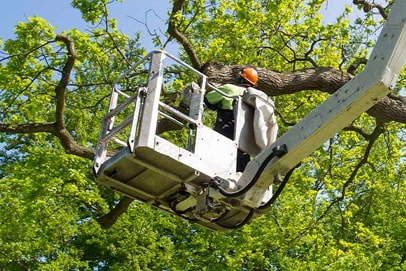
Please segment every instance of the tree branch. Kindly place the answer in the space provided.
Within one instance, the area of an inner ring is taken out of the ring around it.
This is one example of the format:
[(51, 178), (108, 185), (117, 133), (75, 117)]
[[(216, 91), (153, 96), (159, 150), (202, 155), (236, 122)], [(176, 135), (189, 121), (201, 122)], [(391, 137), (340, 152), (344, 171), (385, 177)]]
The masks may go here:
[(380, 15), (385, 19), (387, 19), (388, 16), (386, 12), (384, 7), (382, 5), (373, 3), (370, 3), (365, 0), (353, 0), (353, 3), (356, 4), (361, 5), (363, 9), (364, 12), (368, 12), (374, 9), (375, 8), (379, 11)]
[(67, 130), (65, 124), (64, 116), (66, 93), (66, 88), (68, 84), (70, 79), (70, 75), (73, 68), (76, 57), (76, 53), (73, 39), (62, 34), (58, 34), (56, 37), (56, 41), (62, 41), (66, 45), (68, 53), (67, 54), (68, 58), (62, 71), (62, 75), (61, 79), (58, 84), (55, 88), (56, 98), (56, 133), (55, 135), (59, 138), (61, 143), (64, 148), (66, 153), (77, 155), (85, 158), (92, 159), (94, 158), (94, 152), (90, 149), (80, 145), (76, 143), (72, 136)]
[(56, 123), (32, 123), (30, 124), (24, 124), (20, 125), (12, 124), (0, 124), (0, 132), (3, 132), (13, 134), (19, 134), (26, 133), (24, 134), (33, 133), (38, 133), (42, 132), (51, 133), (56, 135)]
[(56, 41), (60, 41), (64, 42), (67, 48), (68, 52), (68, 58), (62, 71), (62, 76), (58, 84), (55, 89), (57, 105), (56, 103), (56, 111), (57, 127), (61, 130), (65, 129), (64, 114), (65, 104), (66, 92), (66, 88), (69, 82), (71, 72), (73, 68), (76, 57), (76, 53), (75, 51), (73, 39), (59, 33), (56, 37)]
[(358, 58), (348, 67), (347, 72), (352, 75), (355, 75), (355, 73), (359, 66), (363, 64), (365, 65), (367, 63), (367, 59), (365, 58)]
[(130, 67), (132, 66), (130, 62), (126, 56), (123, 53), (119, 47), (119, 46), (113, 36), (110, 32), (109, 30), (108, 19), (108, 14), (106, 5), (104, 5), (104, 18), (105, 24), (104, 29), (105, 27), (105, 32), (109, 37), (113, 43), (114, 45), (114, 47), (123, 59), (128, 65)]
[(196, 69), (200, 70), (201, 66), (201, 63), (196, 53), (193, 48), (193, 46), (186, 36), (183, 35), (181, 31), (179, 31), (178, 27), (175, 21), (175, 15), (181, 11), (185, 2), (185, 0), (176, 0), (173, 5), (173, 8), (169, 19), (168, 28), (167, 32), (174, 38), (183, 46), (185, 50), (188, 55), (193, 67)]
[(61, 78), (54, 90), (56, 97), (56, 109), (55, 113), (56, 121), (53, 123), (39, 123), (17, 124), (0, 124), (0, 132), (11, 133), (9, 134), (24, 133), (39, 133), (41, 132), (50, 133), (58, 137), (66, 153), (71, 154), (90, 159), (94, 159), (94, 151), (86, 147), (77, 144), (71, 134), (67, 130), (65, 124), (65, 111), (66, 89), (70, 80), (70, 75), (73, 68), (76, 57), (76, 53), (73, 39), (70, 38), (62, 34), (58, 34), (55, 39), (55, 41), (60, 41), (65, 44), (68, 52), (67, 55), (67, 60), (63, 68)]
[[(353, 78), (353, 75), (341, 71), (330, 67), (322, 67), (310, 68), (286, 72), (282, 73), (265, 69), (260, 67), (256, 67), (260, 79), (256, 87), (270, 96), (275, 96), (291, 94), (305, 90), (316, 90), (332, 94)], [(406, 99), (392, 93), (378, 102), (366, 112), (370, 115), (383, 122), (395, 121), (401, 123), (406, 123)], [(244, 66), (240, 65), (226, 65), (215, 62), (209, 62), (203, 65), (202, 70), (208, 77), (210, 82), (214, 84), (235, 83), (234, 75)]]
[(368, 134), (363, 130), (359, 127), (356, 127), (352, 125), (344, 128), (342, 129), (345, 131), (352, 131), (357, 133), (361, 135), (366, 139), (369, 139), (370, 137), (370, 135)]
[(118, 218), (125, 212), (126, 212), (133, 200), (132, 198), (125, 196), (120, 201), (110, 212), (102, 216), (98, 219), (98, 222), (103, 229), (107, 229), (114, 225)]

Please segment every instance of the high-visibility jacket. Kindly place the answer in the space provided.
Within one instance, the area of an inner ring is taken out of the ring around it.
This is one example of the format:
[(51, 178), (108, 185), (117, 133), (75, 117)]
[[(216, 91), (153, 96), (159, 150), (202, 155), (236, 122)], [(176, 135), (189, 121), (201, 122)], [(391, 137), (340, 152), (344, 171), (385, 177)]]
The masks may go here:
[[(210, 104), (219, 106), (217, 107), (224, 110), (233, 110), (234, 99), (226, 97), (216, 91), (212, 91), (206, 94), (206, 99)], [(220, 90), (226, 94), (234, 96), (239, 96), (243, 95), (246, 90), (246, 87), (238, 86), (230, 84), (227, 84), (220, 86), (219, 89)]]

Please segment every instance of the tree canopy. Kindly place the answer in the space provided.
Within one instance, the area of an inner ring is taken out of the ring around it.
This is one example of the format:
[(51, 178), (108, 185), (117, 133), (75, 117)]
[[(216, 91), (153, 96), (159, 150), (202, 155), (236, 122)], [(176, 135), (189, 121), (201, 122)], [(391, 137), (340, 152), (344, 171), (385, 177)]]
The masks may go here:
[[(224, 233), (216, 233), (123, 196), (97, 184), (93, 178), (92, 164), (102, 118), (107, 109), (111, 85), (115, 78), (147, 53), (140, 41), (140, 33), (130, 35), (119, 32), (116, 19), (110, 17), (109, 6), (115, 0), (72, 0), (72, 7), (80, 11), (90, 30), (67, 29), (60, 33), (55, 33), (55, 27), (41, 17), (33, 16), (15, 26), (15, 38), (0, 41), (0, 207), (0, 270), (406, 270), (406, 106), (405, 89), (406, 69), (402, 70), (397, 84), (391, 93), (303, 161), (270, 211), (240, 229)], [(354, 0), (333, 20), (325, 21), (322, 14), (329, 0), (172, 0), (164, 33), (151, 33), (156, 48), (165, 49), (170, 44), (178, 46), (178, 54), (181, 59), (208, 75), (212, 83), (227, 83), (233, 80), (233, 71), (247, 64), (255, 66), (260, 74), (259, 88), (275, 100), (281, 135), (362, 70), (367, 61), (377, 35), (391, 10), (393, 0), (374, 1)], [(184, 78), (180, 75), (176, 80), (181, 86)], [(358, 17), (353, 16), (355, 10), (360, 11)]]

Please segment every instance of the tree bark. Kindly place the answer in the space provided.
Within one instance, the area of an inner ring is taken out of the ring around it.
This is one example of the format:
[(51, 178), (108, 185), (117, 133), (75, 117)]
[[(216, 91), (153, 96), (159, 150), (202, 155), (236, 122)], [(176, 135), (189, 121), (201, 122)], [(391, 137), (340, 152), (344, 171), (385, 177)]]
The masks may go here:
[(119, 217), (125, 212), (126, 212), (133, 200), (132, 198), (125, 196), (120, 201), (115, 208), (111, 209), (110, 212), (102, 216), (98, 219), (98, 222), (103, 229), (107, 229), (114, 225)]
[[(354, 77), (353, 75), (338, 70), (333, 68), (327, 67), (309, 68), (281, 73), (257, 67), (259, 78), (257, 88), (270, 96), (276, 96), (292, 94), (305, 90), (314, 90), (332, 94)], [(367, 113), (381, 122), (388, 122), (393, 121), (401, 123), (406, 123), (406, 98), (405, 98), (392, 93), (375, 104)], [(235, 76), (243, 66), (241, 65), (225, 65), (214, 62), (208, 62), (203, 67), (203, 71), (208, 77), (210, 83), (217, 85), (235, 82)]]

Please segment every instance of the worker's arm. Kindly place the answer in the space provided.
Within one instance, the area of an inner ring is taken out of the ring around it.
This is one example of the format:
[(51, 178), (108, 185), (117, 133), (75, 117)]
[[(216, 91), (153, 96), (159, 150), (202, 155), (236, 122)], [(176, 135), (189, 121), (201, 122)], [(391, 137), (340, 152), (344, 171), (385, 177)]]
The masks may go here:
[[(225, 97), (220, 93), (214, 90), (206, 94), (205, 98), (205, 102), (209, 109), (215, 110), (219, 108), (226, 110), (232, 110), (233, 106), (234, 98), (231, 98)], [(229, 84), (225, 84), (225, 85), (219, 87), (218, 89), (224, 93), (233, 96), (242, 95), (245, 89), (245, 88)], [(215, 109), (211, 108), (215, 106)]]
[(224, 96), (219, 93), (218, 92), (213, 90), (206, 94), (205, 99), (206, 102), (211, 105), (216, 105), (221, 102), (224, 98)]

